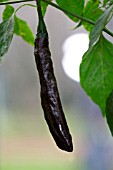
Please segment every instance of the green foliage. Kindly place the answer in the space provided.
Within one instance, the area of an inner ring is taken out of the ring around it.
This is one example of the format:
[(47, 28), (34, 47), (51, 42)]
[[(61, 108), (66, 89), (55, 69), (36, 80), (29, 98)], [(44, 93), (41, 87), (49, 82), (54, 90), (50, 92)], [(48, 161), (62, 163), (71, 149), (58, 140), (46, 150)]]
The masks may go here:
[(14, 16), (10, 16), (12, 17), (4, 21), (0, 24), (0, 63), (2, 59), (2, 58), (4, 55), (5, 54), (6, 54), (8, 50), (11, 43), (13, 37), (14, 25)]
[(106, 104), (106, 116), (107, 122), (111, 132), (111, 133), (113, 137), (113, 91), (112, 91), (107, 99)]
[[(68, 0), (57, 0), (55, 1), (59, 4), (58, 5), (70, 11), (79, 15), (82, 15), (84, 7), (84, 0), (70, 0), (72, 1)], [(69, 18), (76, 22), (78, 22), (78, 19), (70, 15), (66, 14)]]
[(41, 2), (42, 15), (44, 16), (46, 12), (46, 9), (47, 7), (49, 5), (43, 2)]
[(2, 16), (3, 20), (6, 20), (10, 18), (14, 12), (14, 8), (12, 6), (8, 5), (6, 5), (4, 12), (3, 10), (3, 15)]
[[(14, 18), (14, 33), (19, 36), (20, 36), (28, 43), (32, 45), (34, 45), (34, 36), (26, 21), (23, 20), (17, 17), (15, 13)], [(3, 12), (3, 20), (5, 20), (9, 18), (10, 18), (10, 17), (14, 12), (14, 8), (12, 6), (8, 5), (6, 5), (6, 7), (4, 11)]]
[[(100, 5), (99, 0), (97, 0), (94, 2), (91, 0), (89, 0), (86, 5), (84, 9), (83, 15), (84, 17), (93, 21), (95, 21), (100, 17), (103, 12), (99, 7), (99, 3)], [(93, 25), (92, 25), (88, 23), (83, 21), (82, 23), (85, 29), (91, 32), (93, 28)]]
[(26, 21), (23, 20), (19, 18), (15, 15), (14, 19), (15, 21), (14, 29), (14, 33), (18, 35), (19, 36), (20, 36), (27, 42), (32, 45), (34, 45), (34, 38), (33, 34)]
[[(46, 12), (48, 5), (47, 3), (41, 2), (41, 8), (43, 17), (44, 16)], [(50, 0), (49, 0), (50, 2), (52, 1)]]
[(103, 5), (105, 5), (109, 2), (111, 1), (109, 0), (103, 0)]
[(84, 54), (82, 62), (80, 66), (80, 72), (81, 82), (80, 80), (81, 85), (84, 89), (86, 92), (96, 104), (98, 104), (104, 116), (106, 114), (105, 112), (106, 100), (113, 88), (113, 52), (113, 44), (112, 44), (106, 39), (102, 36), (100, 36), (99, 41), (93, 46)]
[(112, 15), (111, 14), (113, 9), (113, 5), (111, 5), (99, 18), (96, 22), (94, 26), (94, 28), (91, 34), (91, 38), (89, 46), (91, 47), (97, 40), (100, 35), (101, 35), (102, 31), (107, 23), (108, 23), (111, 18)]

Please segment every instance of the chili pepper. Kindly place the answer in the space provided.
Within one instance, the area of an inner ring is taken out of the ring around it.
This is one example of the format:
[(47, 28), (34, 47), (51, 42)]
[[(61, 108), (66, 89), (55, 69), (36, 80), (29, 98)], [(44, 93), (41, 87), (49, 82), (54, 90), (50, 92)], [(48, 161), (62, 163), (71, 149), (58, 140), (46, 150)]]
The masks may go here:
[(41, 10), (40, 1), (38, 0), (37, 1), (39, 21), (37, 32), (35, 40), (35, 47), (34, 52), (37, 69), (39, 73), (39, 76), (41, 88), (41, 103), (44, 113), (44, 115), (50, 131), (58, 147), (63, 150), (70, 152), (74, 151), (73, 150), (72, 138), (69, 131), (65, 117), (63, 111), (59, 94), (58, 90), (57, 85), (56, 79), (54, 74), (53, 65), (51, 58), (51, 54), (49, 48), (48, 35), (45, 24), (43, 18)]

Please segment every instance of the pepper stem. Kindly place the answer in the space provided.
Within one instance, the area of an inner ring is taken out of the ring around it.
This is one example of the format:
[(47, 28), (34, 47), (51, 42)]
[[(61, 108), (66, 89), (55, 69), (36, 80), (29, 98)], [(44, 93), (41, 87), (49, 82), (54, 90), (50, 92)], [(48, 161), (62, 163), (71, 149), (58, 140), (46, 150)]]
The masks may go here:
[(37, 37), (45, 37), (46, 36), (47, 38), (47, 32), (45, 23), (43, 17), (42, 13), (40, 0), (36, 0), (37, 5), (37, 9), (39, 20), (38, 26), (37, 29)]

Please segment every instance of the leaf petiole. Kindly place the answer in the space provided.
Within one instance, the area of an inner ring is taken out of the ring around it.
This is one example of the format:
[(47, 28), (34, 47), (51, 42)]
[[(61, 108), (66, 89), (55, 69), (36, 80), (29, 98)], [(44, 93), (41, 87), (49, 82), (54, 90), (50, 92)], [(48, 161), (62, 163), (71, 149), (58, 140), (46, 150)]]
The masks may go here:
[(15, 10), (14, 14), (15, 12), (15, 15), (17, 11), (21, 8), (25, 6), (38, 7), (36, 5), (30, 4), (24, 4), (20, 6)]

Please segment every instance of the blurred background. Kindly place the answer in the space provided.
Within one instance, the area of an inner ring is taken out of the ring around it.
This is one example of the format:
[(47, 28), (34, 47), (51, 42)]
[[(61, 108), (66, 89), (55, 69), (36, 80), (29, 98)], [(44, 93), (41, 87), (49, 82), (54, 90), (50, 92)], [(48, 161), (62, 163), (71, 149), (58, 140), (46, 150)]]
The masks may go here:
[[(71, 73), (67, 75), (68, 70), (65, 70), (65, 66), (62, 64), (66, 54), (66, 43), (70, 36), (71, 37), (81, 33), (86, 33), (83, 28), (79, 28), (76, 30), (72, 30), (76, 25), (61, 12), (49, 6), (45, 18), (49, 35), (50, 45), (54, 67), (59, 89), (60, 95), (67, 120), (73, 138), (74, 150), (72, 153), (67, 153), (58, 149), (51, 136), (44, 118), (40, 100), (40, 89), (38, 73), (36, 67), (33, 53), (34, 53), (33, 47), (24, 42), (20, 37), (14, 36), (11, 46), (0, 67), (0, 170), (44, 170), (42, 169), (51, 170), (57, 170), (55, 169), (64, 170), (113, 170), (113, 141), (105, 120), (102, 116), (99, 109), (88, 97), (82, 89), (78, 81), (70, 78)], [(38, 21), (37, 16), (36, 9), (29, 7), (25, 7), (18, 11), (17, 15), (28, 22), (35, 36)], [(73, 66), (68, 66), (74, 68), (74, 63), (76, 71), (77, 56), (78, 52), (75, 44), (74, 48), (73, 52), (75, 57), (74, 59)], [(4, 8), (0, 6), (0, 22), (1, 20), (2, 12)], [(81, 43), (85, 41), (81, 37)], [(72, 60), (71, 55), (68, 61)], [(13, 5), (16, 7), (19, 5)]]

